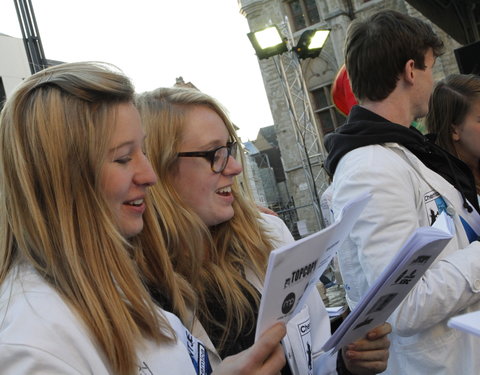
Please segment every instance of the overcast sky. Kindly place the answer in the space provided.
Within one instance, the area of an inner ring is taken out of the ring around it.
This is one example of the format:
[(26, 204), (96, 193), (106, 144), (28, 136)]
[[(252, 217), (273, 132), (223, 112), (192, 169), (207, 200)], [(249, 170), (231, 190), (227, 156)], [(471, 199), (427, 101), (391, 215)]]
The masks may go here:
[[(68, 62), (90, 60), (98, 60), (113, 63), (123, 70), (134, 82), (138, 92), (162, 86), (172, 86), (180, 75), (187, 82), (192, 82), (201, 90), (215, 97), (229, 110), (231, 118), (240, 129), (239, 133), (244, 141), (255, 139), (259, 128), (273, 124), (257, 59), (246, 35), (249, 31), (247, 20), (239, 12), (239, 7), (236, 0), (55, 0), (31, 0), (34, 10), (46, 58)], [(20, 27), (13, 0), (0, 0), (0, 33), (21, 37)]]

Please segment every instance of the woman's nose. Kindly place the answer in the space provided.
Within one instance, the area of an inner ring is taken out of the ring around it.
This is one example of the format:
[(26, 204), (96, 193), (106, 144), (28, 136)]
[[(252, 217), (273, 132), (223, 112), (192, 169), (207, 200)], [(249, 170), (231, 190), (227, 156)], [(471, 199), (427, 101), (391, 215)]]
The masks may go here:
[(144, 185), (149, 186), (154, 185), (157, 181), (157, 177), (150, 162), (147, 157), (143, 155), (144, 156), (140, 162), (139, 168), (135, 176), (135, 183), (139, 185)]
[(232, 156), (230, 155), (228, 159), (227, 164), (223, 172), (222, 173), (226, 175), (237, 175), (241, 173), (243, 169), (242, 164), (238, 161)]

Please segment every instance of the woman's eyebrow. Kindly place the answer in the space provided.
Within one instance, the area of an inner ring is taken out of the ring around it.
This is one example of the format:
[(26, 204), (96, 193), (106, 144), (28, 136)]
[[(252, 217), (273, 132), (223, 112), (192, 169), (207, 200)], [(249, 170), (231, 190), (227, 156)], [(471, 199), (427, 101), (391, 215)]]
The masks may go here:
[(228, 139), (225, 143), (223, 140), (216, 139), (218, 140), (213, 140), (205, 144), (204, 144), (197, 146), (189, 146), (200, 150), (216, 147), (224, 146), (229, 142)]
[(114, 153), (119, 149), (124, 148), (122, 147), (132, 146), (134, 143), (134, 141), (126, 141), (109, 149), (108, 153), (110, 154)]

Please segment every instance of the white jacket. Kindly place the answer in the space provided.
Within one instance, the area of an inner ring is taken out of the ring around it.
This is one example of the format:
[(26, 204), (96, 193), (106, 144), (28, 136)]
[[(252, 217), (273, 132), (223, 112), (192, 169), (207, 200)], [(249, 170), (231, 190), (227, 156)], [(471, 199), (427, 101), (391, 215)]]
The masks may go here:
[[(312, 349), (314, 364), (314, 375), (329, 375), (336, 374), (336, 354), (332, 356), (322, 353), (321, 348), (326, 340), (330, 335), (330, 326), (326, 310), (320, 295), (314, 290), (309, 297), (307, 302), (310, 312), (310, 319), (311, 327), (317, 327), (311, 331)], [(294, 242), (294, 239), (284, 222), (279, 218), (275, 216), (262, 213), (262, 224), (272, 237), (275, 248)], [(214, 369), (219, 364), (221, 360), (219, 355), (205, 330), (199, 321), (195, 318), (192, 330), (193, 335), (203, 342), (208, 351), (211, 364)], [(262, 281), (253, 273), (251, 269), (246, 268), (246, 279), (261, 292), (263, 287)], [(296, 346), (290, 354), (295, 357), (305, 356), (300, 346)], [(287, 326), (287, 336), (291, 337), (291, 342), (295, 342), (294, 336), (296, 333), (291, 326)]]
[(478, 215), (474, 212), (470, 215), (463, 211), (460, 193), (442, 177), (426, 167), (418, 158), (405, 148), (395, 142), (386, 144), (362, 147), (349, 152), (342, 158), (336, 170), (333, 181), (325, 196), (332, 195), (331, 208), (334, 216), (339, 214), (346, 201), (365, 192), (371, 192), (373, 196), (339, 252), (340, 269), (345, 283), (349, 305), (353, 308), (416, 228), (431, 225), (432, 219), (442, 204), (453, 218), (457, 233), (434, 263), (402, 303), (389, 320), (392, 326), (390, 357), (386, 374), (403, 375), (424, 374), (447, 375), (471, 375), (480, 373), (480, 339), (447, 327), (447, 322), (450, 317), (480, 308), (480, 244), (477, 240), (469, 244), (459, 214), (468, 220), (476, 219), (479, 226)]
[[(12, 270), (0, 287), (0, 374), (5, 375), (64, 375), (68, 374), (83, 375), (107, 375), (114, 374), (103, 354), (91, 337), (83, 323), (55, 291), (30, 266), (22, 265)], [(182, 375), (197, 374), (186, 346), (190, 336), (177, 317), (169, 313), (162, 311), (176, 332), (178, 339), (172, 344), (159, 344), (145, 340), (138, 350), (138, 375), (158, 375), (167, 373)]]

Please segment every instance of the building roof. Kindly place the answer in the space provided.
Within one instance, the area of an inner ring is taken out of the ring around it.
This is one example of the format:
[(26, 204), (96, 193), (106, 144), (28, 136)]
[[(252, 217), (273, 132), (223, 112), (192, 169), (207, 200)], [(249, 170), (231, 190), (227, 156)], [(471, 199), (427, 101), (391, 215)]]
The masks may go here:
[(254, 143), (250, 141), (246, 141), (248, 142), (243, 142), (243, 144), (245, 148), (246, 149), (248, 154), (251, 155), (259, 154), (259, 150), (255, 147)]
[(276, 135), (275, 126), (273, 125), (265, 127), (264, 127), (259, 130), (259, 131), (266, 140), (274, 146), (278, 146), (277, 136)]
[(274, 148), (278, 148), (278, 142), (274, 125), (270, 126), (264, 127), (259, 130), (256, 140), (253, 141), (254, 144), (259, 151), (263, 151)]

